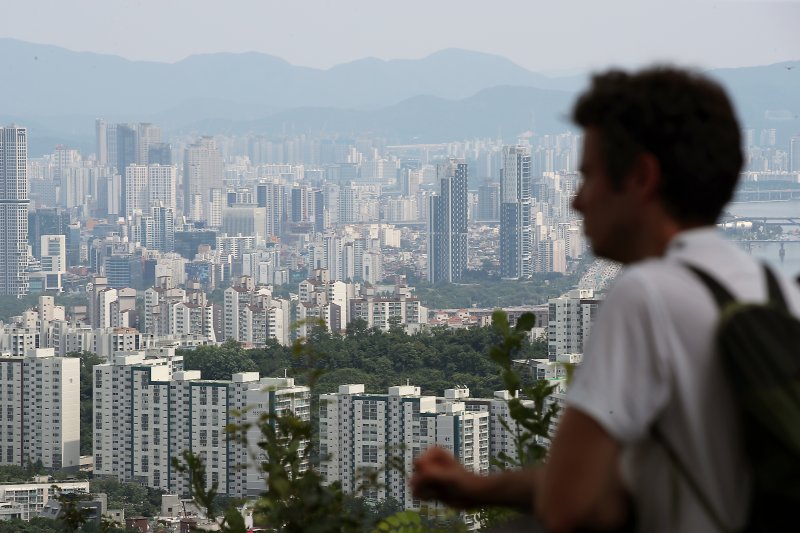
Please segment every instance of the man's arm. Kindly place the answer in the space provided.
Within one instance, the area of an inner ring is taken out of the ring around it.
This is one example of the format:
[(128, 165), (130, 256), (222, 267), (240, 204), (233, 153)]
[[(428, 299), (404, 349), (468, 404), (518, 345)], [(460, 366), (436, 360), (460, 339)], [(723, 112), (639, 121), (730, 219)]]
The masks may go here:
[(617, 469), (619, 445), (598, 423), (578, 410), (566, 408), (551, 448), (548, 462), (544, 467), (480, 476), (467, 471), (451, 454), (439, 448), (431, 448), (417, 460), (411, 486), (413, 492), (419, 499), (436, 499), (456, 508), (465, 509), (488, 505), (509, 506), (528, 513), (534, 512), (549, 530), (555, 533), (571, 531), (579, 527), (587, 527), (600, 530), (617, 528), (625, 522), (627, 515), (627, 498), (619, 478)]
[(469, 509), (489, 505), (505, 506), (515, 508), (522, 512), (533, 513), (534, 491), (541, 473), (538, 469), (532, 469), (517, 471), (507, 471), (487, 476), (481, 476), (467, 471), (453, 455), (441, 448), (434, 447), (429, 449), (415, 461), (414, 472), (410, 482), (411, 489), (416, 498), (427, 500), (438, 500), (452, 507), (460, 509)]

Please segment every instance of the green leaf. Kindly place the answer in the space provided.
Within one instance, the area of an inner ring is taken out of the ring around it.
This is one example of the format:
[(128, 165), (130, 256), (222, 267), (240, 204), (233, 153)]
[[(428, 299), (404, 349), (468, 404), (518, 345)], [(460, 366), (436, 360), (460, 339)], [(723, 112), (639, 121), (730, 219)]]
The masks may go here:
[(516, 331), (530, 331), (534, 327), (536, 322), (535, 315), (532, 313), (526, 312), (521, 315), (518, 320), (515, 327)]
[(224, 531), (227, 533), (246, 533), (247, 529), (242, 515), (236, 507), (231, 506), (226, 509), (224, 516), (226, 527)]

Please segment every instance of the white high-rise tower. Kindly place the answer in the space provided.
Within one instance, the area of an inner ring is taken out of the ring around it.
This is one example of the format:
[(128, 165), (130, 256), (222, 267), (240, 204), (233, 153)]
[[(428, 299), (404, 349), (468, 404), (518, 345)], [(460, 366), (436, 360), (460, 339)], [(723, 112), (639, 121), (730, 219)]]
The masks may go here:
[(0, 295), (13, 295), (19, 297), (25, 295), (28, 289), (27, 266), (28, 207), (27, 156), (27, 129), (12, 125), (5, 128), (0, 128)]

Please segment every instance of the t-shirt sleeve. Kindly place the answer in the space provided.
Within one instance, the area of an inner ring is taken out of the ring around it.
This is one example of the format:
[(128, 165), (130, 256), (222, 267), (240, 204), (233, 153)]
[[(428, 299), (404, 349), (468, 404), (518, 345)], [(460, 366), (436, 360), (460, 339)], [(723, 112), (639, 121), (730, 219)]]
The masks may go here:
[(646, 281), (641, 271), (630, 270), (619, 278), (601, 305), (584, 348), (583, 362), (576, 372), (566, 396), (566, 404), (583, 412), (595, 420), (618, 441), (626, 443), (638, 440), (648, 432), (653, 421), (666, 404), (670, 391), (668, 374), (662, 355), (658, 353), (656, 338), (657, 323), (654, 318), (653, 289)]

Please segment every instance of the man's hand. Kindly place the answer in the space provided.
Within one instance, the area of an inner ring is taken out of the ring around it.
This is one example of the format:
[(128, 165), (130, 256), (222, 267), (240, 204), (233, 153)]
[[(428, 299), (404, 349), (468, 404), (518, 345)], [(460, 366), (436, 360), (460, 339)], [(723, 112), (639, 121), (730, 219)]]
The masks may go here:
[(429, 449), (415, 461), (415, 470), (410, 482), (412, 492), (416, 498), (427, 500), (438, 500), (456, 509), (472, 509), (483, 506), (500, 506), (511, 507), (523, 512), (532, 512), (534, 488), (538, 482), (539, 472), (535, 469), (503, 472), (486, 476), (477, 475), (465, 469), (453, 455), (437, 446)]
[(415, 498), (426, 500), (438, 500), (452, 507), (460, 509), (466, 509), (481, 505), (480, 495), (485, 479), (466, 470), (453, 455), (439, 447), (431, 447), (414, 461), (414, 472), (410, 480), (410, 486)]

